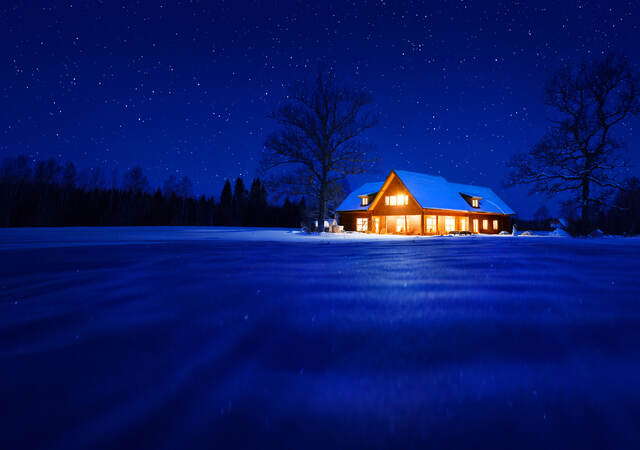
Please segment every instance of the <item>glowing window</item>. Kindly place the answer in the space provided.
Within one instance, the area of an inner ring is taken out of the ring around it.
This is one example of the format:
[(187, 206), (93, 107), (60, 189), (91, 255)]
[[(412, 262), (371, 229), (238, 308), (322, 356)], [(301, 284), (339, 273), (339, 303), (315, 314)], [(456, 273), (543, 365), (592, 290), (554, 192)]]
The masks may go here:
[(426, 216), (425, 219), (425, 232), (428, 233), (435, 233), (436, 231), (436, 216)]
[(385, 196), (385, 205), (394, 206), (399, 206), (408, 205), (408, 195), (393, 195), (391, 196)]
[(455, 230), (455, 218), (453, 217), (448, 216), (446, 217), (445, 218), (445, 231), (448, 232)]
[(488, 220), (486, 219), (484, 219), (482, 223), (483, 230), (487, 230), (488, 228)]
[(479, 232), (479, 228), (478, 226), (479, 224), (478, 219), (473, 219), (473, 230), (476, 234), (477, 233)]
[(498, 228), (498, 220), (493, 220), (493, 230), (497, 230)]
[(361, 206), (365, 206), (368, 205), (369, 201), (368, 197), (363, 197), (361, 200)]
[(478, 208), (479, 206), (479, 200), (477, 199), (472, 199), (472, 205), (474, 208)]
[(401, 233), (405, 232), (405, 218), (403, 215), (402, 217), (398, 217), (396, 220), (396, 231), (397, 233)]
[(461, 218), (460, 219), (460, 227), (461, 231), (468, 231), (468, 218), (464, 217), (463, 217)]
[(368, 231), (368, 218), (357, 218), (357, 231), (361, 232), (365, 232)]

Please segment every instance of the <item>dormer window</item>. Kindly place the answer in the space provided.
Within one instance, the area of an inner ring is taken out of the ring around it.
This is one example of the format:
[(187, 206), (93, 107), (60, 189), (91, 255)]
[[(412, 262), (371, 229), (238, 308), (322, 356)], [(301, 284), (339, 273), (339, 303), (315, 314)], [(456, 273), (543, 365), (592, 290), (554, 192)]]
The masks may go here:
[(460, 192), (460, 194), (470, 206), (474, 208), (479, 208), (480, 206), (479, 202), (483, 198), (478, 196), (471, 194)]
[(369, 198), (367, 197), (362, 197), (361, 200), (361, 206), (367, 206), (369, 203)]

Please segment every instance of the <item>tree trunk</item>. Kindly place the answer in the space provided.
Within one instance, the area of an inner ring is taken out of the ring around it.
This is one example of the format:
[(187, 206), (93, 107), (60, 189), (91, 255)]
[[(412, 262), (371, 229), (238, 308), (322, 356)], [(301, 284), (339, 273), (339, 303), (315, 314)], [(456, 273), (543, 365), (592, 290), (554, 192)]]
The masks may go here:
[(590, 183), (588, 179), (583, 179), (582, 186), (582, 206), (581, 211), (582, 221), (585, 233), (589, 231), (590, 213), (589, 194), (590, 196)]
[(327, 210), (327, 182), (323, 180), (321, 184), (320, 200), (318, 210), (318, 221), (317, 232), (324, 232), (324, 221), (326, 216)]

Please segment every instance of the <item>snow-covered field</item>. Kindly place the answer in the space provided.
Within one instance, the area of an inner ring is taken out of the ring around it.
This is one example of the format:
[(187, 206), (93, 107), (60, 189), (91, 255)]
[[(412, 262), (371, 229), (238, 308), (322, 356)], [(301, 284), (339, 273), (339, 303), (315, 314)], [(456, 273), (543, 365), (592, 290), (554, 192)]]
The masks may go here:
[(368, 448), (393, 447), (440, 448), (639, 448), (640, 433), (640, 239), (584, 239), (508, 236), (425, 238), (348, 235), (308, 236), (288, 230), (184, 228), (0, 229), (0, 448)]

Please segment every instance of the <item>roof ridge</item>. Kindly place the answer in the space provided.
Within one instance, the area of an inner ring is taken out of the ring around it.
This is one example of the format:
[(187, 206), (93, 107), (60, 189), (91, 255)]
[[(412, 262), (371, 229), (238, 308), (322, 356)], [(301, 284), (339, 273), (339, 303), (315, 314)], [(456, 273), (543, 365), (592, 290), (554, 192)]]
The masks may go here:
[[(393, 169), (390, 174), (395, 174), (422, 208), (427, 208), (474, 212), (492, 212), (506, 214), (515, 213), (509, 207), (495, 192), (491, 187), (449, 181), (441, 175), (433, 175), (425, 173), (399, 169)], [(369, 206), (362, 205), (359, 196), (374, 193), (374, 190), (381, 189), (389, 179), (389, 174), (384, 181), (379, 181), (364, 183), (347, 195), (337, 210), (365, 211)], [(461, 194), (477, 196), (483, 199), (479, 208), (472, 208)]]

